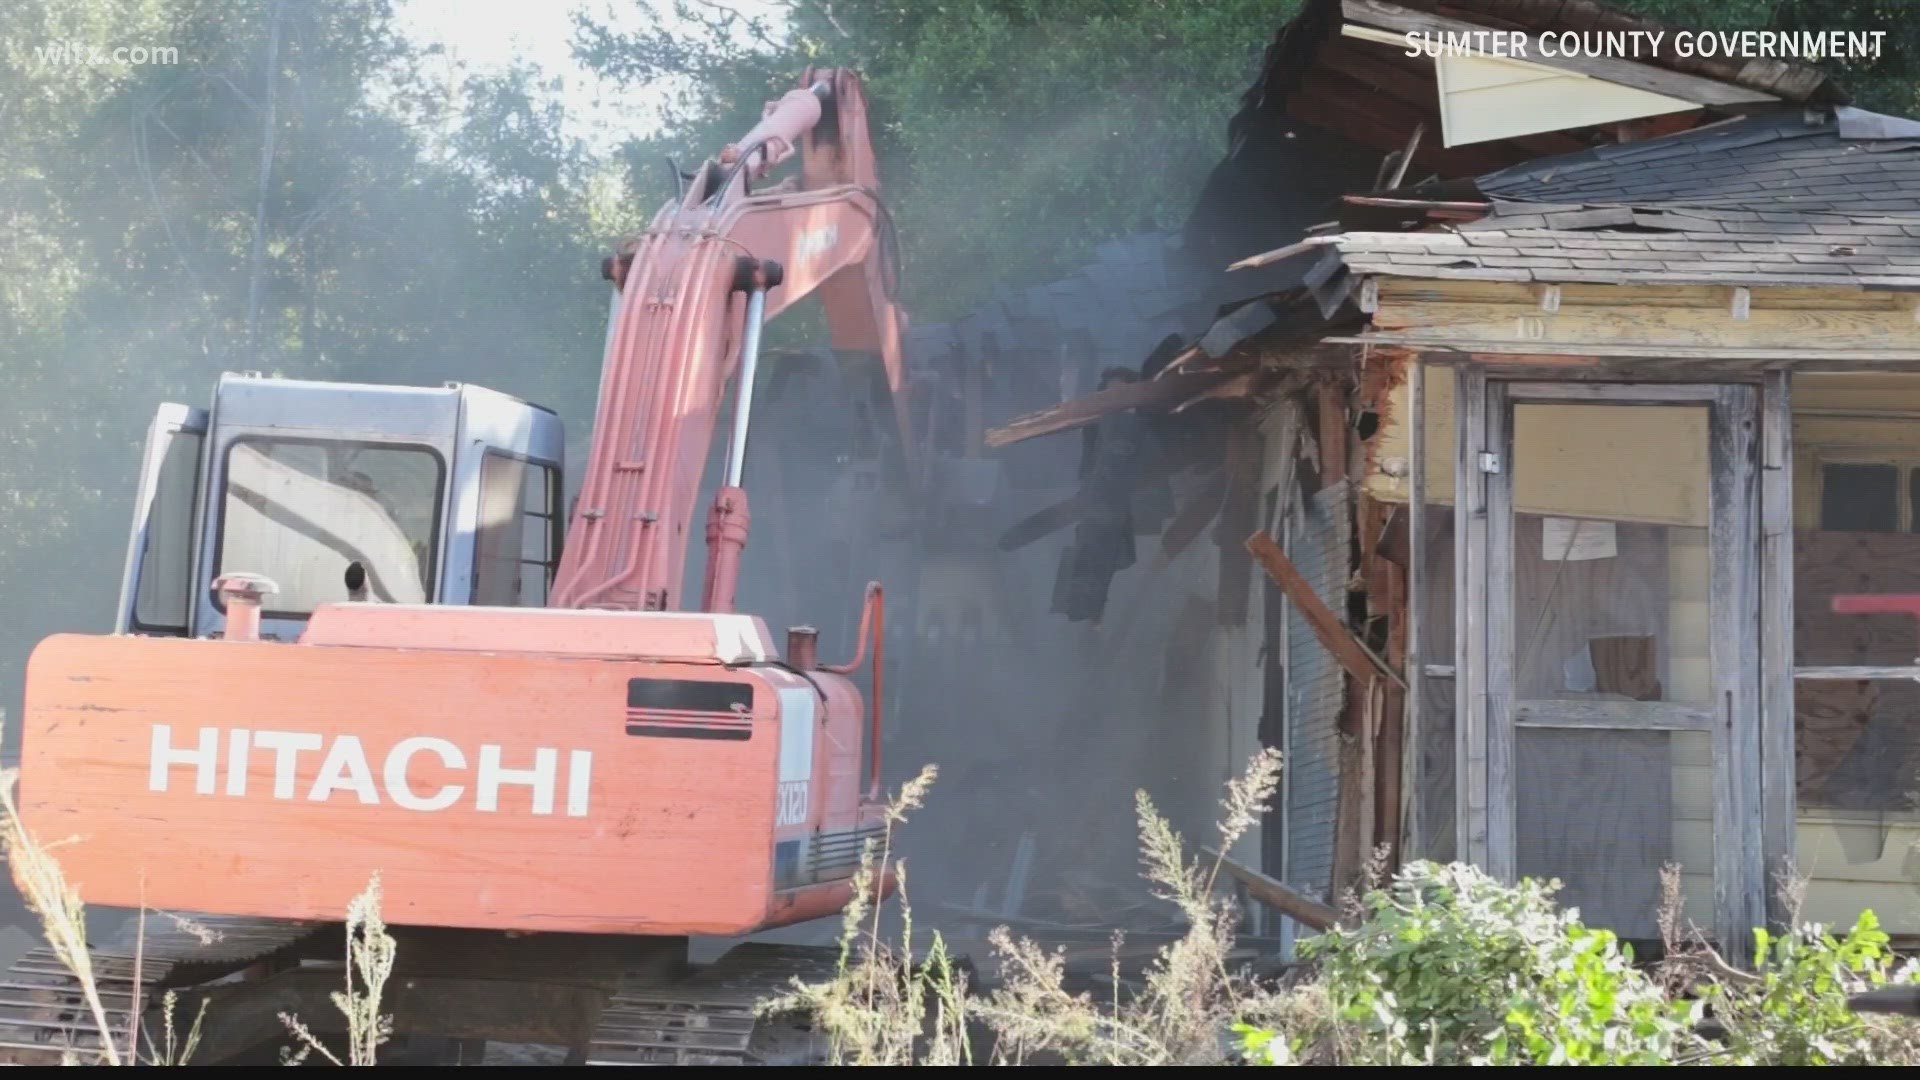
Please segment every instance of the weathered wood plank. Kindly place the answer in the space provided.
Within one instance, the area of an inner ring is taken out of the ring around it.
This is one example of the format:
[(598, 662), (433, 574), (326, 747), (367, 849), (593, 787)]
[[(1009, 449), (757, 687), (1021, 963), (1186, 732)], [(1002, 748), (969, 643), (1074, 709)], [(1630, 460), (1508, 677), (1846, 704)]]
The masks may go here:
[(1669, 703), (1595, 699), (1516, 701), (1513, 708), (1514, 724), (1522, 727), (1683, 731), (1709, 731), (1718, 715), (1710, 708)]
[(1349, 679), (1339, 743), (1331, 898), (1338, 900), (1361, 885), (1370, 852), (1374, 823), (1375, 788), (1373, 770), (1377, 683)]
[(1202, 846), (1199, 851), (1203, 859), (1216, 860), (1222, 869), (1242, 884), (1250, 896), (1316, 931), (1324, 931), (1338, 924), (1339, 914), (1335, 908), (1300, 892), (1282, 882), (1243, 864), (1212, 848)]
[(1456, 437), (1455, 476), (1456, 493), (1455, 581), (1456, 663), (1460, 674), (1456, 681), (1456, 730), (1457, 750), (1456, 803), (1457, 852), (1461, 858), (1484, 869), (1488, 867), (1486, 740), (1486, 539), (1487, 529), (1486, 478), (1479, 468), (1479, 453), (1486, 444), (1486, 376), (1483, 368), (1467, 366), (1455, 370)]
[(1792, 496), (1793, 452), (1790, 377), (1782, 371), (1768, 374), (1761, 391), (1760, 514), (1760, 722), (1759, 745), (1764, 887), (1769, 925), (1782, 928), (1790, 915), (1774, 883), (1777, 875), (1792, 867), (1795, 860), (1797, 769), (1795, 736), (1794, 603), (1794, 541)]
[(1380, 346), (1399, 346), (1437, 353), (1500, 355), (1521, 355), (1543, 359), (1556, 354), (1576, 358), (1633, 358), (1670, 361), (1678, 359), (1786, 361), (1802, 368), (1814, 362), (1845, 365), (1834, 370), (1865, 368), (1879, 370), (1904, 370), (1920, 364), (1920, 347), (1877, 349), (1828, 349), (1788, 340), (1763, 347), (1733, 347), (1593, 342), (1560, 344), (1540, 341), (1457, 340), (1423, 334), (1370, 333), (1362, 335), (1333, 335), (1322, 339), (1325, 343)]
[[(1318, 81), (1308, 81), (1301, 89), (1283, 96), (1287, 115), (1296, 120), (1341, 133), (1346, 139), (1384, 152), (1402, 151), (1413, 124), (1433, 118), (1431, 113), (1417, 112), (1360, 89), (1341, 91)], [(1438, 139), (1425, 140), (1416, 148), (1413, 159), (1415, 167), (1447, 175), (1483, 175), (1512, 163), (1512, 157), (1492, 144), (1478, 143), (1444, 148)]]
[[(1378, 294), (1389, 321), (1417, 315), (1422, 307), (1461, 304), (1507, 305), (1526, 310), (1539, 311), (1538, 284), (1382, 277), (1378, 279)], [(1638, 311), (1669, 308), (1692, 308), (1725, 310), (1730, 297), (1728, 285), (1663, 283), (1656, 285), (1568, 282), (1560, 284), (1560, 312), (1585, 308)], [(1826, 287), (1770, 286), (1750, 288), (1751, 305), (1762, 310), (1785, 310), (1910, 312), (1913, 306), (1907, 294)]]
[(1766, 886), (1761, 844), (1759, 729), (1760, 654), (1755, 632), (1759, 624), (1760, 531), (1758, 513), (1758, 395), (1751, 386), (1722, 387), (1710, 430), (1713, 515), (1709, 533), (1712, 585), (1710, 658), (1717, 707), (1723, 712), (1713, 740), (1714, 766), (1715, 931), (1722, 951), (1740, 959), (1751, 954), (1753, 928), (1764, 925)]
[(1345, 396), (1340, 386), (1322, 383), (1317, 392), (1318, 436), (1322, 482), (1327, 485), (1339, 483), (1348, 476), (1349, 450)]
[[(1426, 485), (1427, 481), (1425, 364), (1417, 356), (1407, 362), (1410, 445), (1410, 486), (1408, 510), (1407, 602), (1404, 615), (1407, 629), (1407, 657), (1403, 668), (1408, 674), (1408, 689), (1405, 695), (1404, 746), (1416, 748), (1426, 745), (1423, 719), (1426, 694), (1426, 665), (1424, 631), (1426, 579), (1429, 569), (1426, 562)], [(1425, 803), (1418, 797), (1420, 752), (1403, 753), (1402, 791), (1408, 795), (1401, 847), (1402, 853), (1423, 853), (1429, 850), (1426, 833), (1428, 826), (1420, 809)]]
[[(1408, 752), (1406, 701), (1412, 687), (1390, 682), (1382, 686), (1376, 736), (1376, 799), (1374, 843), (1387, 845), (1391, 854), (1390, 866), (1396, 868), (1404, 862), (1404, 829), (1408, 763), (1416, 756)], [(1410, 671), (1406, 664), (1407, 604), (1407, 571), (1376, 553), (1376, 562), (1384, 567), (1389, 625), (1386, 662), (1390, 668)]]
[(1792, 668), (1793, 678), (1797, 681), (1911, 680), (1920, 681), (1920, 666), (1828, 666), (1806, 665)]
[(1387, 197), (1349, 194), (1342, 196), (1342, 203), (1370, 207), (1415, 209), (1472, 213), (1476, 218), (1491, 208), (1491, 204), (1484, 202), (1450, 201)]
[(1614, 403), (1626, 404), (1647, 403), (1703, 403), (1715, 400), (1717, 388), (1693, 383), (1617, 383), (1515, 382), (1508, 385), (1509, 397), (1515, 401), (1543, 402)]
[(1875, 350), (1920, 343), (1920, 332), (1909, 312), (1893, 307), (1850, 309), (1799, 307), (1781, 309), (1764, 306), (1765, 290), (1758, 290), (1745, 319), (1734, 319), (1728, 289), (1719, 296), (1701, 299), (1702, 306), (1640, 308), (1615, 305), (1568, 305), (1563, 298), (1557, 312), (1546, 312), (1536, 303), (1382, 303), (1372, 323), (1378, 332), (1453, 340), (1494, 341), (1525, 345), (1587, 343), (1737, 347), (1766, 347), (1786, 341), (1817, 342), (1821, 348)]
[(1512, 720), (1515, 645), (1514, 472), (1513, 406), (1505, 383), (1490, 383), (1485, 396), (1485, 448), (1497, 456), (1497, 472), (1487, 474), (1476, 460), (1475, 471), (1482, 473), (1485, 487), (1484, 593), (1487, 610), (1485, 676), (1486, 811), (1489, 873), (1503, 880), (1513, 880), (1517, 873), (1517, 789), (1515, 735)]
[(1262, 253), (1247, 257), (1229, 265), (1229, 271), (1260, 268), (1333, 243), (1337, 237), (1329, 235), (1310, 237), (1301, 241)]
[[(1586, 75), (1701, 105), (1744, 106), (1778, 103), (1781, 99), (1775, 94), (1604, 55), (1561, 55), (1565, 50), (1541, 48), (1541, 34), (1529, 33), (1524, 54), (1516, 52), (1515, 57), (1530, 63)], [(1343, 16), (1363, 24), (1401, 31), (1442, 33), (1484, 31), (1486, 26), (1402, 7), (1378, 0), (1342, 0)]]
[(1363, 689), (1377, 677), (1398, 678), (1391, 672), (1357, 641), (1339, 617), (1321, 598), (1268, 533), (1259, 530), (1246, 540), (1244, 546), (1310, 626), (1323, 647)]
[(1184, 400), (1228, 377), (1217, 373), (1187, 373), (1162, 379), (1120, 383), (1055, 406), (1019, 417), (987, 432), (984, 441), (988, 448), (1000, 448), (1033, 438), (1075, 429), (1125, 409), (1149, 406), (1168, 406)]

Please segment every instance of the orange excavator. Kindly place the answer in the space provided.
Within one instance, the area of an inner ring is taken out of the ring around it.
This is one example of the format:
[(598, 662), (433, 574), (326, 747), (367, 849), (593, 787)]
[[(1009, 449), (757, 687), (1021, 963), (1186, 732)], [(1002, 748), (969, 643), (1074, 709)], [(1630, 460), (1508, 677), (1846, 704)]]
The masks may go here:
[[(115, 634), (51, 636), (30, 657), (22, 721), (21, 816), (55, 855), (88, 904), (147, 911), (139, 939), (93, 950), (120, 1058), (164, 989), (208, 1000), (197, 1062), (245, 1062), (288, 1042), (283, 1012), (323, 1035), (337, 1023), (345, 908), (376, 874), (398, 951), (381, 1009), (392, 1015), (396, 1059), (471, 1063), (499, 1043), (557, 1047), (568, 1063), (754, 1062), (817, 1054), (817, 1038), (755, 1019), (755, 999), (831, 962), (832, 952), (750, 942), (703, 966), (689, 962), (690, 939), (745, 936), (834, 914), (849, 904), (863, 844), (879, 832), (883, 591), (870, 583), (851, 664), (820, 664), (814, 630), (792, 628), (781, 650), (760, 618), (734, 610), (750, 514), (743, 476), (763, 322), (809, 294), (822, 298), (836, 353), (865, 358), (870, 380), (892, 400), (898, 475), (911, 477), (894, 239), (877, 180), (860, 80), (847, 70), (809, 70), (744, 138), (689, 176), (644, 232), (602, 264), (613, 291), (595, 426), (580, 491), (562, 534), (562, 430), (552, 412), (476, 386), (404, 387), (223, 375), (209, 410), (164, 406), (150, 434)], [(0, 1048), (15, 1061), (107, 1053), (83, 994), (49, 953), (25, 957), (0, 986)], [(705, 518), (706, 562), (694, 604), (681, 595), (701, 483), (732, 385), (723, 479)], [(798, 154), (798, 175), (766, 184), (771, 170)], [(854, 680), (872, 650), (870, 694)]]

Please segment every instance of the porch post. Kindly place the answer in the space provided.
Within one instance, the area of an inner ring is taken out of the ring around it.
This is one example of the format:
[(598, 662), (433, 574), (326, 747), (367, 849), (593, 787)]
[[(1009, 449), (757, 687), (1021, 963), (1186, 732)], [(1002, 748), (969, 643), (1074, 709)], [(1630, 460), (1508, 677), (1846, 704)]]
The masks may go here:
[(1491, 871), (1488, 826), (1486, 642), (1487, 486), (1479, 455), (1485, 447), (1486, 375), (1482, 367), (1469, 361), (1454, 367), (1456, 465), (1455, 470), (1455, 514), (1456, 858)]
[(1794, 595), (1792, 477), (1791, 374), (1783, 370), (1765, 372), (1761, 393), (1760, 473), (1761, 530), (1760, 647), (1760, 792), (1767, 921), (1775, 927), (1784, 926), (1788, 916), (1779, 886), (1784, 874), (1790, 872), (1795, 854), (1797, 818), (1797, 787), (1794, 722)]

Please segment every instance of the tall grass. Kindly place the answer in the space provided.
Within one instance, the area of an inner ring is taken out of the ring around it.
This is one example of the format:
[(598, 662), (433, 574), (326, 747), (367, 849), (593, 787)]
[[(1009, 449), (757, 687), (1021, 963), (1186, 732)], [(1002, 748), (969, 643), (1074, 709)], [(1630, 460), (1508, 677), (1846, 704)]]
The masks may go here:
[[(856, 879), (856, 900), (843, 923), (840, 962), (832, 979), (810, 984), (797, 981), (792, 991), (762, 1006), (766, 1012), (808, 1011), (826, 1034), (834, 1065), (1026, 1064), (1050, 1062), (1115, 1065), (1223, 1064), (1239, 1055), (1225, 1035), (1242, 1018), (1273, 1015), (1291, 1006), (1231, 965), (1237, 915), (1231, 902), (1214, 894), (1221, 860), (1192, 860), (1181, 837), (1142, 791), (1135, 803), (1143, 875), (1158, 896), (1176, 906), (1188, 925), (1183, 936), (1159, 949), (1138, 991), (1122, 990), (1116, 937), (1112, 994), (1103, 1000), (1069, 990), (1064, 956), (999, 926), (989, 937), (1002, 984), (984, 995), (972, 995), (941, 934), (933, 933), (927, 957), (917, 964), (911, 950), (912, 911), (905, 866), (895, 864), (903, 929), (899, 946), (885, 938), (871, 892), (892, 847), (892, 830), (921, 804), (936, 775), (930, 767), (902, 788), (888, 808), (884, 836), (865, 850)], [(1279, 782), (1280, 756), (1270, 749), (1256, 756), (1243, 776), (1229, 783), (1218, 830), (1221, 850), (1227, 850), (1255, 824)]]
[(295, 1015), (283, 1012), (278, 1016), (296, 1040), (297, 1045), (282, 1052), (283, 1064), (300, 1065), (315, 1053), (335, 1065), (376, 1066), (378, 1048), (392, 1038), (392, 1016), (380, 1012), (385, 985), (392, 972), (397, 950), (396, 940), (388, 933), (381, 912), (381, 881), (376, 871), (366, 889), (348, 904), (346, 926), (346, 991), (333, 993), (330, 999), (346, 1020), (348, 1044), (345, 1063), (332, 1051)]
[[(51, 853), (54, 846), (41, 842), (27, 830), (19, 814), (15, 794), (19, 769), (0, 769), (0, 843), (27, 906), (40, 922), (49, 946), (61, 963), (73, 973), (100, 1037), (104, 1064), (116, 1066), (132, 1061), (132, 1046), (124, 1057), (116, 1044), (116, 1035), (106, 1016), (88, 947), (84, 906), (77, 890), (67, 882), (59, 864)], [(78, 1057), (70, 1051), (66, 1057)]]

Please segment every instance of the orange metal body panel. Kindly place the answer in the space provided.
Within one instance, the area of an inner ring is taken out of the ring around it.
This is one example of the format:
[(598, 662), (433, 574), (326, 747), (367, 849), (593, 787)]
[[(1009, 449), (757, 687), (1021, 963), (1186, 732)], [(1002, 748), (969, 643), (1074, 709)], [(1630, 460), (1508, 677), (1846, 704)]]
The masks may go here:
[[(846, 879), (776, 889), (775, 845), (877, 825), (877, 809), (861, 804), (861, 695), (845, 678), (778, 668), (487, 651), (59, 635), (44, 641), (29, 660), (24, 721), (22, 810), (27, 825), (43, 842), (75, 837), (59, 854), (69, 879), (90, 903), (296, 919), (336, 919), (377, 870), (392, 923), (546, 931), (733, 935), (831, 914), (849, 899)], [(751, 687), (750, 734), (744, 737), (636, 737), (628, 733), (628, 680), (691, 680)], [(812, 699), (809, 796), (795, 802), (777, 782), (784, 715)], [(550, 776), (545, 812), (536, 812), (541, 775)]]
[(490, 651), (697, 662), (712, 665), (770, 659), (776, 653), (763, 622), (757, 617), (686, 612), (621, 612), (540, 608), (335, 603), (318, 606), (300, 639), (303, 644), (319, 645)]

